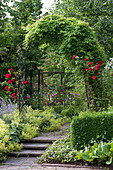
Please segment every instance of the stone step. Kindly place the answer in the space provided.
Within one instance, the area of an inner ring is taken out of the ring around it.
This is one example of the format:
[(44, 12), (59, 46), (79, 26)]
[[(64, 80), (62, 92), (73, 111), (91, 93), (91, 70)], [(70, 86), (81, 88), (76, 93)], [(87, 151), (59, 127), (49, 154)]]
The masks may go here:
[(40, 156), (45, 152), (41, 150), (22, 150), (18, 152), (16, 151), (15, 151), (9, 154), (9, 156), (14, 156), (17, 157), (15, 156), (20, 157), (25, 157), (29, 156), (30, 157), (35, 157)]
[(42, 143), (44, 144), (38, 143), (24, 143), (23, 145), (23, 149), (27, 149), (28, 150), (32, 149), (33, 150), (43, 150), (47, 149), (47, 148), (50, 144), (51, 143), (46, 144), (48, 143)]
[(23, 142), (28, 143), (52, 143), (57, 140), (65, 137), (66, 136), (57, 137), (53, 136), (49, 137), (45, 137), (44, 135), (44, 137), (40, 136), (38, 137), (32, 138)]

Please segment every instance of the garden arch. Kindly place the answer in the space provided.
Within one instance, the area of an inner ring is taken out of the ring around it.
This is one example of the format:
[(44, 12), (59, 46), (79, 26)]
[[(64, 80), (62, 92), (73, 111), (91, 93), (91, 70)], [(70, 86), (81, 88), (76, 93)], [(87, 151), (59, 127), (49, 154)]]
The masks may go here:
[[(98, 110), (97, 101), (98, 98), (102, 97), (102, 83), (101, 78), (96, 79), (98, 77), (94, 75), (98, 73), (96, 72), (91, 72), (91, 69), (90, 71), (91, 75), (90, 77), (86, 67), (86, 63), (87, 61), (84, 59), (88, 59), (88, 62), (92, 62), (95, 68), (99, 60), (103, 62), (99, 71), (101, 72), (102, 68), (105, 65), (103, 64), (106, 59), (106, 57), (102, 47), (101, 48), (95, 36), (95, 34), (93, 30), (86, 22), (78, 20), (74, 18), (66, 18), (62, 16), (58, 15), (48, 15), (38, 20), (32, 25), (27, 28), (28, 33), (26, 35), (24, 45), (28, 46), (32, 41), (34, 45), (34, 48), (37, 48), (44, 44), (45, 44), (52, 47), (53, 48), (58, 50), (60, 55), (64, 57), (70, 64), (71, 67), (75, 68), (75, 60), (78, 66), (80, 73), (84, 74), (84, 78), (87, 86), (86, 93), (87, 93), (87, 97), (88, 107), (92, 104), (92, 100), (94, 97), (93, 104), (96, 109), (94, 110)], [(92, 79), (91, 80), (91, 76), (95, 76), (96, 80)], [(72, 58), (73, 55), (75, 55), (73, 59)], [(100, 103), (99, 106), (100, 108)]]

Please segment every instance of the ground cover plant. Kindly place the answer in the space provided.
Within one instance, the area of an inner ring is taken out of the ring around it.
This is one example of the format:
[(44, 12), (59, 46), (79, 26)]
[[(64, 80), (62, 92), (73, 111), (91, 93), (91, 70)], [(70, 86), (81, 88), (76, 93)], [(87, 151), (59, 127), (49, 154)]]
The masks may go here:
[[(83, 164), (90, 165), (99, 165), (103, 166), (108, 165), (112, 166), (113, 158), (113, 140), (112, 136), (113, 136), (112, 134), (110, 138), (107, 134), (109, 134), (109, 129), (106, 129), (106, 134), (104, 129), (100, 131), (99, 132), (100, 128), (103, 128), (104, 121), (105, 119), (106, 125), (108, 122), (108, 126), (107, 125), (104, 127), (109, 127), (112, 131), (112, 121), (110, 122), (106, 120), (108, 114), (108, 119), (112, 117), (113, 113), (113, 107), (110, 107), (106, 114), (106, 112), (94, 113), (98, 114), (91, 118), (95, 120), (95, 117), (99, 116), (102, 117), (101, 121), (97, 125), (97, 127), (91, 127), (87, 126), (87, 122), (83, 121), (85, 125), (85, 127), (83, 126), (84, 132), (80, 131), (80, 128), (82, 128), (83, 123), (79, 123), (79, 121), (81, 117), (85, 119), (90, 123), (94, 123), (91, 121), (89, 121), (88, 116), (89, 114), (89, 118), (93, 113), (89, 112), (82, 115), (82, 113), (78, 116), (76, 116), (76, 119), (78, 119), (78, 123), (79, 128), (78, 132), (75, 128), (75, 132), (73, 134), (72, 128), (76, 127), (78, 125), (74, 126), (73, 125), (73, 121), (75, 120), (75, 116), (71, 124), (71, 135), (70, 133), (71, 138), (69, 137), (64, 139), (58, 140), (51, 145), (41, 157), (42, 158), (38, 158), (38, 163), (44, 162), (59, 163), (71, 163), (80, 164), (85, 165)], [(92, 132), (93, 131), (92, 135), (94, 136), (89, 135), (90, 128)], [(93, 128), (97, 129), (98, 133), (96, 133)], [(95, 126), (98, 121), (96, 118), (96, 121)], [(84, 140), (88, 142), (84, 144)], [(72, 140), (72, 134), (73, 135), (73, 142)], [(72, 143), (74, 143), (74, 148), (72, 144)]]
[(18, 151), (22, 149), (22, 144), (18, 144), (19, 141), (14, 138), (14, 134), (16, 137), (15, 131), (10, 131), (11, 127), (11, 125), (6, 124), (1, 118), (0, 121), (0, 162), (1, 162), (6, 159), (6, 156), (11, 152), (14, 150)]

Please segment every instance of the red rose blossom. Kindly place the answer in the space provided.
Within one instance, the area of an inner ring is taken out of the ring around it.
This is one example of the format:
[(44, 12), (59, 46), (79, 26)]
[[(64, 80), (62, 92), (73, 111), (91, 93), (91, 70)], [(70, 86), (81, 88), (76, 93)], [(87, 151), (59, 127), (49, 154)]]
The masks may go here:
[(7, 78), (9, 78), (13, 75), (9, 74), (6, 74), (5, 77)]
[(98, 61), (98, 65), (99, 63), (101, 66), (102, 62), (103, 61)]
[(97, 74), (100, 75), (100, 72)]
[(83, 59), (86, 61), (89, 59), (87, 58)]
[(7, 90), (9, 86), (7, 86), (3, 89)]
[(12, 67), (11, 69), (8, 70), (10, 71), (14, 71)]
[(30, 84), (30, 82), (29, 81), (25, 81), (25, 82), (22, 83), (24, 84)]
[(12, 83), (10, 82), (15, 82), (15, 80), (11, 79), (12, 80), (8, 80), (8, 84)]
[(13, 93), (12, 96), (15, 96), (15, 93)]
[(93, 63), (94, 62), (90, 62), (89, 65), (92, 65)]
[(14, 96), (14, 99), (17, 99), (17, 96)]
[(96, 76), (92, 76), (92, 79), (96, 79)]
[(74, 60), (76, 56), (74, 54), (72, 58)]
[(101, 68), (97, 66), (96, 68), (95, 66), (95, 70), (99, 70)]

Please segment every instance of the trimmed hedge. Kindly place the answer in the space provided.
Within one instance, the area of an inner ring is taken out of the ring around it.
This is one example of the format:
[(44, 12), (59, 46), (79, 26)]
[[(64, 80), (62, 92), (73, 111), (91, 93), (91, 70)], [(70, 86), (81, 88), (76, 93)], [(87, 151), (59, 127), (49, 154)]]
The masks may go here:
[(102, 140), (106, 142), (112, 139), (113, 137), (113, 112), (109, 113), (104, 112), (98, 113), (100, 112), (86, 112), (88, 113), (83, 113), (78, 116), (73, 117), (71, 124), (71, 135), (71, 144), (73, 148), (80, 149), (85, 147), (83, 146), (87, 146), (92, 140), (98, 142)]

